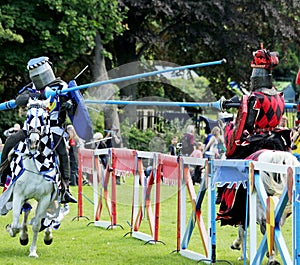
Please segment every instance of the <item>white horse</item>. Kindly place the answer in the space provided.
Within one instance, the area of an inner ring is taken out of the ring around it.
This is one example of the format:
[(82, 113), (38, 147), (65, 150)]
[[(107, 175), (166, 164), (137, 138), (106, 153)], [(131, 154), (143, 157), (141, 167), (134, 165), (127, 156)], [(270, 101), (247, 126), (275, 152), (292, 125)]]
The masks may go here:
[[(31, 207), (28, 202), (31, 198), (37, 201), (35, 215), (30, 222), (32, 226), (33, 235), (29, 257), (38, 257), (36, 245), (38, 233), (45, 228), (44, 243), (50, 245), (53, 239), (50, 223), (57, 217), (59, 210), (59, 205), (57, 201), (57, 188), (56, 179), (58, 173), (54, 155), (50, 145), (52, 137), (51, 138), (48, 113), (46, 109), (49, 101), (29, 100), (28, 107), (27, 118), (24, 124), (24, 128), (27, 132), (26, 139), (20, 142), (10, 154), (11, 158), (10, 166), (12, 173), (12, 182), (0, 197), (0, 208), (1, 214), (5, 214), (12, 208), (12, 214), (13, 220), (11, 224), (7, 225), (6, 229), (10, 236), (14, 237), (20, 232), (20, 242), (23, 246), (28, 244), (28, 231), (27, 226)], [(24, 216), (22, 224), (20, 224), (20, 214), (23, 210)]]
[[(263, 183), (268, 196), (274, 196), (276, 199), (278, 201), (288, 183), (287, 178), (287, 174), (282, 174), (270, 172), (263, 171), (259, 171), (259, 175)], [(257, 161), (261, 162), (272, 163), (280, 165), (300, 166), (300, 163), (297, 159), (293, 154), (289, 152), (269, 150), (265, 150), (257, 157)], [(238, 230), (238, 236), (231, 245), (231, 249), (242, 250), (242, 254), (239, 258), (239, 260), (244, 260), (244, 248), (243, 244), (244, 240), (244, 229), (242, 225), (239, 225)], [(266, 215), (262, 208), (263, 207), (259, 204), (257, 208), (257, 222), (260, 226), (260, 230), (263, 235), (266, 231)], [(280, 264), (276, 258), (277, 252), (276, 248), (272, 253), (267, 253), (268, 261), (268, 265), (273, 265)], [(291, 209), (290, 205), (286, 207), (281, 219), (280, 225), (284, 224), (285, 220), (291, 213)]]

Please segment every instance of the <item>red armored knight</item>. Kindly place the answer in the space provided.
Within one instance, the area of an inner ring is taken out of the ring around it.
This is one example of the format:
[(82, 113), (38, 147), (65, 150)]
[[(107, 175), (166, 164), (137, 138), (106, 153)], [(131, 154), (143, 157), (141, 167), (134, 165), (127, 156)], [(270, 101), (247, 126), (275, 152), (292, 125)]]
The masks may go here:
[[(226, 157), (230, 159), (244, 159), (259, 150), (265, 149), (287, 151), (290, 149), (291, 141), (291, 130), (279, 128), (278, 125), (284, 112), (285, 103), (283, 94), (277, 91), (273, 85), (271, 71), (279, 64), (278, 53), (274, 52), (270, 52), (262, 48), (253, 53), (253, 60), (251, 63), (252, 70), (251, 81), (251, 92), (249, 96), (244, 95), (239, 103), (229, 100), (224, 102), (223, 107), (226, 108), (239, 105), (237, 117), (235, 121), (226, 125), (225, 130)], [(245, 189), (240, 184), (239, 189), (223, 187), (218, 189), (218, 196), (217, 200), (220, 204), (217, 220), (221, 220), (221, 225), (236, 225), (243, 224), (245, 219), (245, 210), (243, 205), (245, 205), (246, 193)]]
[[(225, 130), (225, 139), (227, 150), (226, 157), (231, 158), (242, 159), (258, 150), (263, 149), (281, 150), (284, 151), (289, 150), (291, 142), (290, 130), (277, 128), (284, 111), (284, 98), (283, 94), (277, 91), (273, 84), (271, 71), (279, 64), (278, 53), (274, 52), (270, 52), (262, 48), (253, 53), (253, 60), (250, 65), (253, 68), (251, 78), (251, 92), (249, 96), (243, 96), (241, 100), (237, 117), (235, 121), (226, 125)], [(226, 101), (225, 106), (226, 109)]]

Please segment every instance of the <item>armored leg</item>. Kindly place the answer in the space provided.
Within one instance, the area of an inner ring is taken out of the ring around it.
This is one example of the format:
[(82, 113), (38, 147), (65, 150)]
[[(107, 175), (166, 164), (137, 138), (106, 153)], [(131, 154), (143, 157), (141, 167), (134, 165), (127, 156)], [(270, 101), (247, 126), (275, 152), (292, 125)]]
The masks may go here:
[(77, 201), (71, 194), (69, 190), (70, 170), (70, 166), (69, 159), (66, 147), (64, 140), (59, 135), (53, 134), (54, 141), (54, 145), (57, 146), (55, 150), (59, 158), (59, 167), (61, 175), (62, 189), (61, 203), (69, 203), (67, 202), (73, 203), (77, 203)]
[(24, 131), (23, 130), (19, 130), (19, 131), (13, 134), (6, 139), (2, 152), (1, 157), (0, 173), (1, 177), (1, 181), (0, 186), (4, 186), (6, 181), (7, 175), (8, 175), (10, 171), (9, 164), (7, 160), (9, 152), (13, 149), (15, 145), (22, 141), (26, 138), (26, 135)]

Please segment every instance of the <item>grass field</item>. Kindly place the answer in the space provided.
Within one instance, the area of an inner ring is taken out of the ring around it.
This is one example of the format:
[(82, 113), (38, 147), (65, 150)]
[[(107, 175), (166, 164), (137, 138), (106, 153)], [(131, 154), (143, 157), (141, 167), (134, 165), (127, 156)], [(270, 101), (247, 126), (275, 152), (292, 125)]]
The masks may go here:
[[(124, 237), (125, 234), (130, 231), (129, 223), (131, 216), (132, 186), (130, 178), (126, 183), (117, 187), (117, 221), (124, 229), (120, 227), (113, 229), (106, 229), (94, 226), (93, 221), (93, 190), (92, 186), (83, 186), (83, 217), (78, 217), (76, 204), (70, 205), (70, 212), (63, 221), (59, 229), (53, 232), (54, 236), (54, 241), (52, 245), (48, 246), (44, 245), (43, 240), (43, 234), (40, 233), (37, 247), (38, 259), (33, 259), (28, 257), (29, 251), (29, 246), (20, 246), (18, 238), (11, 238), (5, 230), (5, 225), (11, 222), (11, 213), (0, 218), (0, 227), (1, 231), (0, 236), (0, 264), (26, 265), (27, 264), (82, 264), (86, 265), (95, 264), (146, 264), (197, 264), (197, 262), (183, 257), (176, 253), (172, 253), (176, 248), (176, 244), (177, 224), (176, 220), (177, 214), (177, 198), (176, 187), (168, 186), (162, 186), (161, 193), (161, 198), (159, 240), (163, 241), (165, 245), (160, 243), (154, 244), (146, 244), (142, 241), (133, 238), (129, 235)], [(221, 227), (217, 223), (217, 259), (227, 260), (216, 264), (242, 264), (244, 263), (236, 261), (240, 253), (230, 249), (230, 245), (236, 236), (237, 229), (229, 226)], [(196, 226), (195, 228), (188, 248), (197, 252), (203, 253), (203, 249), (199, 233)], [(284, 235), (288, 245), (291, 246), (291, 220), (288, 220)], [(143, 220), (140, 230), (146, 233), (150, 232), (147, 220)], [(109, 221), (106, 207), (103, 208), (101, 219)], [(189, 218), (190, 210), (189, 197), (187, 195), (187, 214)], [(207, 206), (203, 206), (204, 221), (206, 217)], [(76, 195), (77, 187), (72, 187), (72, 193)], [(32, 234), (30, 229), (30, 238)]]

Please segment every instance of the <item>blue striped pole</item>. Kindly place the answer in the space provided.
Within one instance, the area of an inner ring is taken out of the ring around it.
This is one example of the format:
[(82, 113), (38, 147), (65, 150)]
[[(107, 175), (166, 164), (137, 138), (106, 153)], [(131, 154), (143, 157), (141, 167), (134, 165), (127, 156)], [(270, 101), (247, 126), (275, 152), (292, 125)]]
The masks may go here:
[(15, 100), (9, 100), (11, 101), (4, 102), (0, 104), (0, 111), (5, 110), (12, 109), (16, 108), (16, 105)]
[[(98, 104), (98, 105), (102, 104), (127, 105), (148, 106), (159, 106), (180, 107), (204, 107), (215, 108), (221, 111), (223, 110), (223, 106), (222, 106), (225, 99), (223, 96), (220, 100), (213, 102), (185, 102), (153, 101), (133, 101), (111, 100), (85, 100), (86, 105), (87, 104)], [(293, 103), (285, 103), (285, 108), (288, 109), (292, 109), (297, 107), (297, 104)]]
[(87, 104), (106, 104), (123, 105), (127, 105), (148, 106), (158, 106), (185, 107), (212, 107), (220, 109), (221, 104), (221, 100), (214, 102), (203, 102), (205, 103), (197, 102), (184, 102), (154, 101), (132, 101), (112, 100), (85, 100), (86, 105)]
[[(47, 98), (52, 97), (59, 94), (75, 91), (84, 89), (92, 87), (104, 85), (109, 84), (117, 83), (134, 79), (142, 78), (156, 75), (168, 72), (177, 71), (195, 68), (199, 67), (203, 67), (221, 64), (226, 63), (226, 59), (222, 59), (222, 60), (215, 61), (202, 63), (199, 63), (188, 65), (176, 67), (160, 70), (138, 74), (107, 80), (91, 83), (81, 85), (68, 88), (67, 89), (54, 91), (50, 89), (45, 88), (45, 95)], [(14, 100), (9, 100), (11, 101), (5, 102), (0, 104), (0, 111), (3, 110), (11, 109), (16, 108), (16, 105)]]
[(300, 168), (296, 166), (295, 171), (295, 177), (293, 187), (293, 204), (292, 202), (293, 208), (293, 245), (293, 264), (300, 264), (300, 240), (299, 242), (300, 234), (300, 222), (299, 218), (300, 214)]
[[(222, 109), (223, 98), (221, 98), (221, 99), (215, 102), (185, 102), (153, 101), (133, 101), (111, 100), (85, 100), (86, 105), (87, 104), (98, 104), (98, 105), (102, 104), (127, 105), (148, 106), (159, 106), (180, 107), (204, 107), (215, 108), (221, 111)], [(16, 108), (15, 100), (9, 100), (11, 101), (4, 102), (0, 104), (0, 111), (5, 110)], [(288, 109), (292, 109), (297, 107), (297, 103), (285, 103), (285, 108)]]
[(98, 86), (126, 81), (134, 79), (137, 79), (156, 75), (168, 72), (177, 71), (195, 68), (199, 67), (203, 67), (221, 64), (226, 63), (226, 59), (222, 59), (222, 60), (203, 63), (197, 63), (195, 64), (176, 67), (160, 70), (138, 74), (107, 80), (81, 85), (75, 87), (69, 88), (62, 90), (52, 91), (51, 89), (47, 90), (47, 88), (45, 92), (47, 98), (50, 96), (54, 96), (59, 93), (59, 94), (88, 88)]

